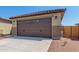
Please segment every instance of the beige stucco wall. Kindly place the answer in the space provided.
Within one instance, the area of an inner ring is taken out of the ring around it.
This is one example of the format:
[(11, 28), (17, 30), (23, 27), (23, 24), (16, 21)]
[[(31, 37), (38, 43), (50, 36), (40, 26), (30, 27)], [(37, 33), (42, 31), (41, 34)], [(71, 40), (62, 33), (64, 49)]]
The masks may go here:
[[(61, 26), (61, 16), (62, 18), (61, 13), (55, 13), (54, 15), (53, 13), (52, 20), (52, 26)], [(57, 16), (57, 19), (55, 19), (55, 16)]]
[[(61, 20), (62, 22), (61, 18), (62, 20), (61, 16), (62, 17), (61, 13), (57, 13), (53, 15), (52, 20), (52, 39), (60, 39), (61, 35)], [(57, 16), (57, 18), (54, 17)]]
[(11, 30), (12, 24), (6, 23), (0, 23), (0, 34), (10, 34)]
[(12, 35), (15, 36), (17, 35), (17, 20), (15, 21), (16, 20), (12, 21)]

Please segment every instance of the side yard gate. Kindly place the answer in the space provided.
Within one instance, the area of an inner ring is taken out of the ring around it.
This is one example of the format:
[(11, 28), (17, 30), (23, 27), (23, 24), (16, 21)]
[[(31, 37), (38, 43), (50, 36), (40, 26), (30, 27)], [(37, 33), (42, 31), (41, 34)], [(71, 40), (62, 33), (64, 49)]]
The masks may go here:
[(63, 29), (63, 37), (74, 39), (79, 39), (79, 26), (64, 26)]

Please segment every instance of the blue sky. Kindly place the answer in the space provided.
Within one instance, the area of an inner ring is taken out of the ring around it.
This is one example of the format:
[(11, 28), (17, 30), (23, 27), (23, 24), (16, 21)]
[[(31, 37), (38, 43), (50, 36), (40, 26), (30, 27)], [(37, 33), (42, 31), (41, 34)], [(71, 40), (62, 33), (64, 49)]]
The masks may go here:
[(63, 8), (67, 8), (67, 9), (63, 18), (62, 25), (73, 25), (77, 23), (79, 23), (79, 6), (0, 6), (0, 17), (6, 18), (10, 18), (9, 17), (23, 14), (27, 14), (33, 12), (41, 11), (46, 10), (59, 9)]

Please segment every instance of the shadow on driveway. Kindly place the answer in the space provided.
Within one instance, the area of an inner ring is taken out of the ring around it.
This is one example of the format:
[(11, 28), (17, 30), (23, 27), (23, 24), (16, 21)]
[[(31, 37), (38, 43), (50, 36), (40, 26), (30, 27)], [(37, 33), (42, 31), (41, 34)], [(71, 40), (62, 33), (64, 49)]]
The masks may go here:
[(27, 40), (33, 40), (38, 41), (47, 40), (51, 40), (51, 38), (47, 38), (35, 37), (29, 37), (17, 36), (18, 37), (13, 37), (11, 38), (16, 39)]

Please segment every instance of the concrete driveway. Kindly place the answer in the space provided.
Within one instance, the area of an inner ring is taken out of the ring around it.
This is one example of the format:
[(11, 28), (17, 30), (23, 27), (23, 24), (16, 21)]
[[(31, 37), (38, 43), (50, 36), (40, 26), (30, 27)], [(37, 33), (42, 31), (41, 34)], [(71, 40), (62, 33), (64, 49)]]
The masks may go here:
[(52, 39), (46, 38), (32, 37), (12, 37), (8, 38), (0, 38), (0, 52), (44, 52), (48, 51), (48, 49), (51, 43)]

